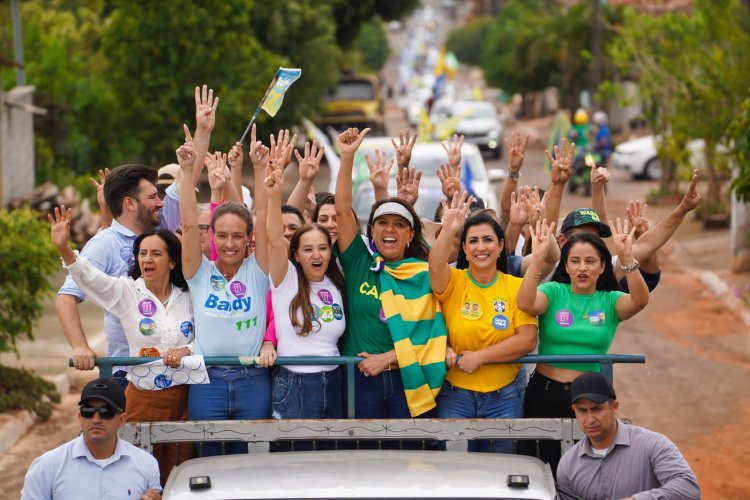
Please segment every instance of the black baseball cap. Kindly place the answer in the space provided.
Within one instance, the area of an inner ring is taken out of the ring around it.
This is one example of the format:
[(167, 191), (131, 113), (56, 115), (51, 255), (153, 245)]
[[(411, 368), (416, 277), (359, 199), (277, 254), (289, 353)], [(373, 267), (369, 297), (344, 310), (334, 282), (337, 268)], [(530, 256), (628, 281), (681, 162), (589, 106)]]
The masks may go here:
[(587, 372), (578, 376), (571, 384), (571, 403), (575, 402), (579, 399), (587, 399), (599, 403), (603, 403), (611, 399), (616, 399), (616, 393), (610, 381), (600, 373), (594, 372)]
[(609, 226), (601, 221), (596, 211), (591, 208), (577, 208), (570, 212), (565, 218), (561, 227), (561, 233), (565, 234), (568, 230), (585, 225), (592, 225), (597, 227), (599, 231), (599, 236), (603, 238), (612, 236)]
[(81, 398), (78, 404), (82, 406), (87, 400), (94, 399), (99, 399), (104, 401), (114, 408), (120, 411), (124, 411), (126, 404), (125, 392), (117, 381), (111, 378), (99, 378), (87, 383), (81, 394)]

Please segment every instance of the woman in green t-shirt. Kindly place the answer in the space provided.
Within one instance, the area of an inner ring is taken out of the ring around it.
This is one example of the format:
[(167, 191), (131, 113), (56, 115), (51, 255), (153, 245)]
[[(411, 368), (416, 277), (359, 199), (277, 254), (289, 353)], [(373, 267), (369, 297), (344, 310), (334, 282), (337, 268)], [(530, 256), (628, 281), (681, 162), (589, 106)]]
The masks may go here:
[[(346, 283), (347, 324), (342, 355), (365, 357), (356, 370), (355, 387), (355, 410), (357, 418), (410, 418), (394, 346), (380, 299), (381, 287), (381, 275), (372, 269), (374, 258), (365, 240), (361, 237), (357, 220), (352, 210), (352, 170), (355, 153), (369, 129), (360, 132), (355, 128), (350, 128), (339, 135), (341, 162), (336, 187), (335, 202), (338, 236), (337, 245)], [(386, 262), (396, 262), (410, 257), (426, 261), (429, 250), (422, 240), (422, 227), (418, 216), (409, 204), (397, 198), (391, 198), (374, 203), (368, 222), (367, 235), (375, 251)]]
[[(555, 244), (552, 230), (543, 220), (532, 233), (532, 260), (522, 282), (518, 297), (518, 306), (527, 313), (539, 316), (539, 354), (607, 354), (619, 322), (630, 318), (645, 307), (649, 300), (649, 292), (641, 274), (637, 272), (638, 262), (632, 256), (632, 242), (634, 230), (629, 230), (618, 218), (616, 225), (610, 220), (609, 225), (613, 236), (613, 246), (625, 273), (630, 293), (620, 292), (613, 270), (611, 255), (601, 237), (588, 233), (576, 233), (569, 238), (561, 250), (561, 259), (549, 283), (539, 285), (542, 266), (542, 256), (547, 246)], [(570, 383), (580, 374), (587, 371), (600, 371), (597, 363), (547, 363), (537, 365), (525, 392), (524, 413), (525, 417), (553, 418), (574, 417), (570, 403)], [(550, 463), (554, 472), (560, 457), (560, 444), (540, 442), (542, 459)]]

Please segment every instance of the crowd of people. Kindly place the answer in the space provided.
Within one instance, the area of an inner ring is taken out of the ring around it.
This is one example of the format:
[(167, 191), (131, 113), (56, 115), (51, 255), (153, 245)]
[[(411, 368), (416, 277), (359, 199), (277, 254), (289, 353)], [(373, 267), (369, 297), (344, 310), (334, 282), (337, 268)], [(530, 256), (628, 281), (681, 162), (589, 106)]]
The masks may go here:
[[(698, 205), (697, 170), (683, 200), (665, 219), (651, 226), (644, 205), (633, 201), (622, 218), (610, 218), (605, 201), (606, 167), (591, 167), (592, 204), (567, 213), (556, 236), (564, 187), (571, 175), (576, 145), (564, 141), (550, 152), (550, 184), (546, 191), (519, 184), (528, 139), (515, 132), (506, 142), (509, 164), (498, 214), (469, 196), (461, 182), (461, 137), (445, 142), (448, 164), (436, 166), (445, 197), (434, 221), (423, 220), (414, 210), (420, 178), (410, 167), (412, 141), (404, 134), (394, 142), (398, 196), (387, 194), (392, 162), (383, 151), (366, 158), (377, 197), (367, 221), (359, 221), (352, 207), (352, 171), (356, 152), (369, 130), (348, 129), (337, 137), (341, 161), (334, 194), (311, 190), (324, 150), (307, 142), (301, 155), (295, 148), (297, 138), (284, 129), (264, 144), (252, 129), (248, 154), (255, 182), (252, 200), (243, 195), (244, 146), (238, 142), (229, 153), (208, 153), (219, 100), (205, 85), (195, 91), (196, 125), (176, 151), (175, 182), (159, 197), (156, 171), (140, 165), (122, 165), (107, 173), (99, 187), (101, 210), (112, 219), (78, 254), (68, 244), (72, 211), (61, 206), (50, 215), (52, 240), (70, 274), (55, 303), (63, 331), (71, 345), (76, 369), (94, 369), (96, 356), (85, 338), (76, 304), (88, 296), (106, 310), (107, 356), (152, 357), (163, 369), (140, 374), (130, 367), (117, 368), (111, 381), (126, 389), (116, 407), (104, 397), (106, 408), (133, 421), (344, 418), (345, 378), (339, 365), (275, 365), (278, 356), (358, 356), (354, 405), (356, 418), (466, 418), (577, 417), (585, 411), (571, 397), (581, 377), (600, 370), (597, 363), (544, 363), (532, 369), (511, 362), (527, 354), (607, 354), (619, 323), (642, 311), (660, 278), (657, 250), (672, 236), (686, 214)], [(207, 366), (202, 380), (178, 376), (189, 360), (201, 356), (231, 356), (257, 360), (244, 366)], [(175, 449), (170, 444), (155, 450), (163, 485), (175, 461)], [(295, 155), (300, 171), (299, 181), (284, 205), (284, 172)], [(206, 168), (212, 199), (207, 206), (198, 205), (195, 186)], [(555, 471), (560, 460), (559, 443), (541, 443), (541, 456)], [(221, 454), (221, 444), (208, 442), (195, 451), (182, 446), (180, 457)], [(472, 451), (511, 452), (510, 442), (472, 442)], [(82, 396), (81, 420), (113, 418), (101, 410), (92, 412)], [(228, 443), (224, 451), (240, 454), (248, 449), (245, 443)], [(596, 404), (612, 404), (613, 396)]]

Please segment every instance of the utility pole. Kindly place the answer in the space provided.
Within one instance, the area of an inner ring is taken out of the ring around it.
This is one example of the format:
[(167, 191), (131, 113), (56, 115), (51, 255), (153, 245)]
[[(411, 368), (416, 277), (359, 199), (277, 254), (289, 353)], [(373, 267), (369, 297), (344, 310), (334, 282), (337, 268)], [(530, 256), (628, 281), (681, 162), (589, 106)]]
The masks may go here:
[(22, 32), (20, 16), (19, 0), (11, 0), (12, 21), (14, 37), (14, 47), (16, 70), (16, 86), (25, 86), (24, 62)]

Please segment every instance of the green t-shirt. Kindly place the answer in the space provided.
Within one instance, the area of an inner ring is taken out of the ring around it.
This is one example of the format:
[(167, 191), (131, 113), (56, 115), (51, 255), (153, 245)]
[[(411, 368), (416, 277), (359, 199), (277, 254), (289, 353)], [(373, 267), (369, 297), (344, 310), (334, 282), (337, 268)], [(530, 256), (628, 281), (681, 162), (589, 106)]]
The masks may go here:
[(389, 330), (385, 322), (385, 317), (380, 299), (380, 275), (369, 269), (374, 261), (361, 236), (356, 236), (347, 249), (338, 255), (345, 275), (345, 287), (347, 311), (347, 324), (344, 339), (343, 356), (355, 356), (362, 351), (372, 354), (380, 354), (394, 349), (393, 341)]
[[(613, 340), (619, 321), (616, 310), (616, 302), (623, 293), (619, 291), (598, 291), (590, 295), (578, 295), (573, 292), (570, 285), (556, 282), (548, 282), (539, 286), (539, 290), (547, 296), (549, 306), (546, 312), (539, 317), (539, 355), (566, 354), (606, 354)], [(552, 366), (581, 371), (600, 371), (599, 363), (547, 363)]]

